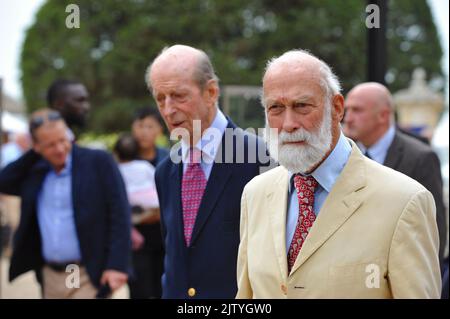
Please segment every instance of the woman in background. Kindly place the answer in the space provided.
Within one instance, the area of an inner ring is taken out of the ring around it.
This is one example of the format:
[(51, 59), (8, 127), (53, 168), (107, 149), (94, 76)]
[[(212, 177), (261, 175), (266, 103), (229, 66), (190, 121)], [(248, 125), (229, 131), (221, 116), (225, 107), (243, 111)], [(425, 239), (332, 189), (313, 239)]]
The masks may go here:
[[(163, 271), (163, 263), (164, 253), (160, 225), (160, 217), (159, 210), (156, 214), (152, 214), (135, 224), (135, 228), (139, 234), (143, 237), (143, 244), (137, 249), (133, 250), (133, 263), (135, 271), (135, 279), (129, 282), (130, 292), (130, 298), (134, 299), (161, 298), (161, 278)], [(139, 149), (138, 158), (147, 161), (155, 167), (169, 154), (168, 150), (156, 146), (156, 140), (163, 132), (163, 123), (158, 111), (148, 107), (137, 110), (132, 126), (132, 134), (138, 143)]]

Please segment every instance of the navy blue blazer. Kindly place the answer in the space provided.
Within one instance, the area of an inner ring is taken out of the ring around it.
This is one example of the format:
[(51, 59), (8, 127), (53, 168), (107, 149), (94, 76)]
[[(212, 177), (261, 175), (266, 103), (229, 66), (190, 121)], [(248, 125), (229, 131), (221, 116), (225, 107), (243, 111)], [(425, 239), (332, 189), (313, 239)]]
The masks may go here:
[[(248, 134), (238, 128), (236, 135), (244, 142), (241, 150), (237, 150), (236, 138), (233, 139), (232, 148), (233, 152), (226, 154), (225, 149), (224, 136), (218, 153), (223, 159), (230, 156), (236, 160), (236, 152), (244, 152), (245, 156), (243, 163), (214, 163), (198, 212), (191, 239), (191, 245), (187, 247), (184, 240), (183, 223), (181, 199), (182, 163), (172, 163), (170, 156), (159, 164), (155, 176), (160, 205), (162, 234), (165, 247), (164, 272), (162, 278), (163, 298), (179, 299), (194, 298), (235, 298), (237, 290), (237, 281), (236, 274), (238, 247), (240, 240), (239, 228), (240, 218), (240, 204), (243, 188), (252, 178), (260, 173), (260, 168), (265, 165), (259, 161), (254, 150), (252, 156), (258, 160), (253, 163), (249, 163), (248, 153), (249, 145), (253, 144), (262, 149), (264, 154), (267, 154), (264, 143), (254, 135)], [(229, 119), (228, 128), (237, 128)], [(188, 290), (192, 293), (195, 288), (195, 295), (189, 295)]]
[[(103, 151), (84, 148), (73, 145), (72, 156), (72, 194), (74, 209), (74, 217), (83, 263), (93, 284), (98, 287), (102, 272), (107, 269), (112, 269), (131, 274), (131, 267), (130, 210), (123, 180), (116, 164), (111, 156)], [(33, 151), (29, 151), (20, 158), (0, 171), (0, 192), (21, 197), (21, 219), (13, 240), (13, 252), (11, 260), (9, 276), (10, 280), (30, 270), (35, 270), (39, 279), (44, 262), (41, 251), (41, 241), (40, 232), (37, 220), (37, 197), (47, 172), (51, 169), (49, 164)]]

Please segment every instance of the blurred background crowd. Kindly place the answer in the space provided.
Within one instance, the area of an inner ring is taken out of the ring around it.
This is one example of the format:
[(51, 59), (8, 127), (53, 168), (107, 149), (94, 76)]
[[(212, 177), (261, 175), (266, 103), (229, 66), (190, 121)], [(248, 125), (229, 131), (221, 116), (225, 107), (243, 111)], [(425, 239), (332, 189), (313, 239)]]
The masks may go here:
[[(18, 65), (21, 93), (10, 94), (6, 89), (10, 85), (4, 78), (1, 93), (1, 142), (0, 169), (17, 159), (33, 146), (28, 130), (28, 117), (31, 112), (46, 107), (60, 110), (79, 145), (106, 150), (114, 155), (126, 184), (129, 198), (135, 218), (131, 232), (134, 266), (139, 278), (118, 293), (117, 297), (158, 298), (162, 295), (159, 279), (162, 273), (163, 250), (159, 232), (159, 216), (151, 210), (158, 207), (156, 188), (145, 182), (153, 179), (155, 167), (167, 154), (170, 143), (167, 130), (144, 81), (145, 68), (164, 46), (176, 43), (185, 43), (202, 49), (209, 55), (220, 78), (221, 91), (220, 106), (241, 128), (264, 128), (264, 111), (259, 102), (261, 78), (267, 60), (294, 47), (306, 48), (330, 64), (340, 77), (345, 95), (356, 85), (367, 80), (370, 40), (365, 23), (367, 2), (362, 0), (334, 1), (219, 1), (199, 0), (177, 1), (117, 1), (77, 0), (80, 11), (80, 28), (65, 28), (67, 5), (73, 1), (37, 1), (33, 20), (23, 34)], [(448, 110), (448, 2), (446, 27), (436, 16), (444, 1), (406, 0), (388, 0), (386, 26), (383, 31), (385, 52), (382, 58), (385, 68), (383, 81), (393, 95), (397, 127), (433, 148), (440, 160), (447, 224), (445, 254), (448, 258), (449, 125)], [(0, 194), (1, 258), (0, 297), (40, 297), (33, 277), (24, 285), (6, 283), (6, 273), (10, 255), (12, 238), (20, 219), (20, 198)], [(2, 2), (1, 15), (14, 15), (14, 8)], [(7, 38), (2, 38), (3, 46), (9, 46)], [(2, 32), (8, 32), (9, 25), (5, 25)]]

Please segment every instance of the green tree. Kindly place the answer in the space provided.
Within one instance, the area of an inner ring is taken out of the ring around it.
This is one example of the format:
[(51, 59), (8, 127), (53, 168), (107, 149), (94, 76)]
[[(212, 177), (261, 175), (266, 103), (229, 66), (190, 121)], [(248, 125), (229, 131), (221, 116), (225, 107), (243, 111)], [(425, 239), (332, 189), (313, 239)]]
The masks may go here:
[[(27, 31), (21, 58), (22, 80), (25, 97), (29, 111), (44, 106), (47, 87), (57, 77), (75, 78), (84, 82), (92, 95), (92, 107), (90, 129), (102, 132), (128, 129), (134, 109), (154, 103), (144, 84), (144, 73), (148, 64), (164, 46), (182, 43), (202, 48), (210, 55), (222, 84), (260, 85), (263, 70), (268, 59), (292, 48), (306, 48), (329, 63), (341, 79), (345, 91), (366, 78), (366, 42), (365, 13), (366, 0), (336, 0), (249, 0), (244, 2), (239, 0), (119, 0), (77, 0), (81, 17), (80, 29), (68, 29), (65, 25), (66, 16), (65, 7), (73, 1), (49, 0), (39, 10), (35, 22)], [(394, 91), (408, 86), (412, 70), (418, 66), (424, 67), (430, 79), (444, 79), (440, 63), (442, 52), (428, 5), (425, 0), (389, 0), (388, 47), (388, 85)]]

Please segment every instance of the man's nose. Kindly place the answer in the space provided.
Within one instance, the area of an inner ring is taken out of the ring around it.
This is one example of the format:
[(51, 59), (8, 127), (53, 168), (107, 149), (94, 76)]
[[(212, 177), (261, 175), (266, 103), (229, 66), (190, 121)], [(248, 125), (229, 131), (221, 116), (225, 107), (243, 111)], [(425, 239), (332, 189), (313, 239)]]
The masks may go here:
[(56, 145), (56, 151), (60, 154), (65, 152), (66, 148), (65, 143), (59, 143), (57, 144)]
[(300, 124), (296, 114), (295, 113), (291, 108), (287, 108), (285, 112), (285, 116), (284, 117), (282, 126), (283, 130), (290, 133), (300, 128)]
[(165, 98), (164, 104), (163, 115), (166, 117), (170, 116), (174, 114), (176, 110), (173, 101), (174, 100), (169, 97), (171, 96), (169, 96)]

